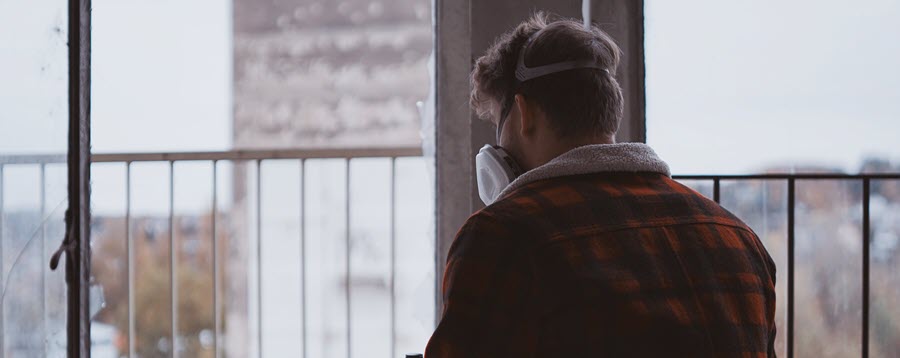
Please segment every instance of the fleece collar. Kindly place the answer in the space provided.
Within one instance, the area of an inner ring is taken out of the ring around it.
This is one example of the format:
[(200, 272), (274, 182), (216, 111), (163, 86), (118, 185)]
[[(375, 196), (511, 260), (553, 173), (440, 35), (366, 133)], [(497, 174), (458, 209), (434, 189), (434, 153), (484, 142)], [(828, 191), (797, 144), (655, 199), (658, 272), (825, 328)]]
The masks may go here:
[(500, 197), (532, 182), (558, 177), (606, 172), (649, 172), (663, 174), (670, 177), (670, 171), (668, 165), (660, 159), (650, 146), (642, 143), (620, 143), (616, 144), (606, 144), (588, 145), (575, 148), (557, 157), (543, 165), (533, 169), (521, 175), (517, 178), (501, 192)]

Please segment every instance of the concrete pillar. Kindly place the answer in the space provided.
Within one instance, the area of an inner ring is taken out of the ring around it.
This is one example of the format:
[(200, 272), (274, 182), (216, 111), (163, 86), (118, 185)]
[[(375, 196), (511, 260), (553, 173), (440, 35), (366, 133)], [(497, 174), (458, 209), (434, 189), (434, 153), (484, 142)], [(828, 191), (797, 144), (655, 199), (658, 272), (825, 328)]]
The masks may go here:
[(624, 115), (617, 137), (618, 142), (646, 142), (645, 111), (644, 66), (644, 33), (643, 0), (593, 0), (591, 4), (591, 21), (598, 25), (615, 39), (623, 54), (621, 63), (617, 71), (617, 78), (623, 90), (625, 102)]
[[(437, 0), (435, 4), (436, 50), (436, 206), (436, 222), (437, 238), (435, 256), (437, 319), (440, 319), (442, 303), (441, 286), (447, 253), (458, 229), (472, 213), (484, 207), (478, 196), (474, 168), (474, 156), (480, 147), (487, 143), (493, 143), (495, 130), (491, 124), (479, 120), (470, 109), (468, 99), (470, 89), (468, 77), (475, 59), (483, 54), (497, 36), (512, 28), (536, 11), (548, 11), (565, 17), (582, 18), (582, 1), (538, 0), (496, 0), (484, 1), (462, 0)], [(644, 141), (643, 46), (643, 2), (639, 0), (616, 0), (602, 1), (594, 0), (591, 8), (592, 22), (601, 24), (619, 43), (625, 55), (617, 74), (626, 96), (625, 118), (620, 129), (619, 141)]]
[(474, 209), (472, 190), (475, 185), (471, 148), (473, 144), (472, 115), (468, 103), (468, 74), (471, 69), (471, 53), (470, 0), (436, 0), (434, 5), (435, 19), (435, 90), (436, 96), (435, 107), (436, 219), (435, 268), (436, 325), (440, 320), (443, 302), (441, 292), (441, 286), (446, 256), (456, 231)]

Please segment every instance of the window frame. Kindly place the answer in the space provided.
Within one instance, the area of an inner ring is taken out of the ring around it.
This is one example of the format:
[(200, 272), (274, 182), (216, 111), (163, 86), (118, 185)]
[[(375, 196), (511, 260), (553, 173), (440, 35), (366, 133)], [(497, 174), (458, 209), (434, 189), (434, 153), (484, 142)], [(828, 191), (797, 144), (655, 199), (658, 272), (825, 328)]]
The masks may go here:
[(67, 157), (68, 179), (67, 187), (68, 207), (66, 214), (66, 235), (51, 264), (55, 268), (59, 254), (65, 253), (65, 274), (67, 289), (66, 353), (68, 357), (91, 357), (90, 296), (89, 289), (91, 256), (90, 248), (90, 68), (91, 0), (68, 0), (68, 140)]

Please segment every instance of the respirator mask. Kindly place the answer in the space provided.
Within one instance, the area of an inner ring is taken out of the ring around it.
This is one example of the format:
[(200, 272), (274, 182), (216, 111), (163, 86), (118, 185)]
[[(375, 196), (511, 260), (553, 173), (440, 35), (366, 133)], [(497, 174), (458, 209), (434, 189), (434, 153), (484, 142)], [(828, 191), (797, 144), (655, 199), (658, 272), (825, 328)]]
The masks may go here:
[(476, 176), (480, 198), (487, 206), (495, 201), (506, 187), (520, 175), (524, 173), (509, 153), (499, 146), (502, 129), (514, 102), (515, 90), (523, 83), (529, 80), (551, 74), (574, 69), (590, 68), (606, 70), (598, 65), (594, 60), (583, 60), (559, 62), (535, 67), (527, 67), (524, 62), (524, 57), (532, 41), (548, 27), (545, 27), (529, 37), (519, 53), (515, 75), (515, 83), (502, 106), (501, 116), (497, 124), (496, 140), (497, 146), (487, 144), (481, 148), (475, 158)]

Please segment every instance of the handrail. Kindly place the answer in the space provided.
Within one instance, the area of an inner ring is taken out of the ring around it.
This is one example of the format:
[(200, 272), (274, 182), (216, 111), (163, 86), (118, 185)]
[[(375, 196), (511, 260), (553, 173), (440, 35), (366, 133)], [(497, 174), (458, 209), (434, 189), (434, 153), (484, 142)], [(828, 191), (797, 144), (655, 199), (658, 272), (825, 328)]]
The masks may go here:
[(734, 174), (710, 175), (706, 174), (700, 175), (673, 175), (673, 179), (682, 180), (760, 180), (795, 179), (799, 180), (812, 179), (820, 180), (861, 179), (900, 179), (900, 173), (860, 173), (856, 174), (838, 173), (767, 173), (765, 174)]
[[(97, 163), (120, 162), (174, 161), (258, 160), (283, 159), (336, 159), (390, 157), (414, 157), (423, 155), (422, 147), (404, 146), (389, 147), (312, 148), (308, 149), (248, 149), (220, 151), (108, 153), (96, 153), (91, 155), (91, 162)], [(900, 179), (900, 173), (860, 173), (856, 174), (840, 173), (765, 173), (761, 174), (687, 174), (673, 175), (673, 179), (684, 180), (753, 180), (794, 179), (798, 180), (815, 179), (825, 180), (874, 179)], [(12, 155), (0, 155), (0, 165), (11, 164), (40, 164), (65, 163), (67, 157), (62, 154), (16, 154)]]
[(771, 173), (769, 174), (743, 175), (676, 175), (672, 177), (677, 180), (690, 180), (711, 181), (713, 186), (713, 200), (717, 203), (721, 203), (721, 182), (732, 180), (786, 180), (787, 188), (787, 298), (786, 312), (786, 348), (788, 357), (792, 357), (795, 345), (795, 255), (796, 237), (795, 226), (796, 204), (797, 200), (796, 195), (797, 182), (801, 180), (848, 180), (861, 181), (862, 185), (862, 278), (862, 312), (861, 316), (862, 356), (867, 358), (869, 349), (870, 320), (870, 257), (871, 243), (870, 214), (871, 186), (873, 180), (900, 179), (900, 173), (869, 173), (853, 174), (831, 173), (803, 173), (793, 174)]
[[(219, 151), (182, 152), (95, 153), (91, 155), (91, 162), (99, 163), (104, 162), (178, 161), (251, 160), (284, 159), (335, 159), (358, 158), (391, 157), (414, 157), (423, 155), (422, 147), (402, 146), (400, 147), (362, 147), (340, 148), (288, 149), (258, 149)], [(67, 156), (59, 154), (16, 154), (14, 155), (0, 155), (0, 164), (38, 164), (65, 163)]]
[(68, 157), (64, 154), (15, 154), (11, 155), (0, 155), (0, 165), (11, 164), (47, 164), (66, 163)]
[[(787, 189), (787, 278), (786, 331), (788, 356), (793, 352), (794, 345), (795, 297), (795, 244), (796, 239), (795, 216), (799, 183), (806, 180), (837, 180), (860, 181), (862, 185), (862, 276), (862, 295), (861, 334), (864, 342), (863, 351), (868, 349), (870, 306), (870, 252), (871, 248), (870, 203), (873, 182), (880, 180), (900, 180), (900, 172), (885, 173), (790, 173), (673, 175), (673, 179), (705, 181), (712, 184), (712, 198), (716, 203), (721, 202), (724, 182), (751, 180), (783, 181)], [(278, 159), (297, 159), (300, 167), (301, 198), (307, 197), (303, 194), (306, 171), (304, 165), (306, 159), (343, 159), (347, 178), (351, 175), (350, 161), (355, 158), (390, 158), (391, 226), (395, 219), (394, 196), (393, 191), (396, 185), (396, 158), (423, 156), (423, 150), (418, 147), (358, 147), (352, 148), (288, 149), (261, 149), (197, 152), (111, 153), (92, 154), (91, 163), (125, 163), (126, 189), (126, 223), (130, 218), (131, 167), (133, 162), (169, 162), (169, 238), (173, 237), (174, 208), (172, 204), (174, 192), (173, 163), (177, 161), (260, 161)], [(54, 154), (0, 155), (0, 174), (2, 174), (4, 165), (27, 164), (40, 165), (42, 172), (45, 164), (66, 163), (66, 156)], [(348, 229), (344, 239), (349, 240), (350, 196), (349, 179), (345, 183), (345, 225)], [(129, 287), (129, 334), (134, 335), (133, 287)], [(256, 180), (256, 213), (257, 223), (261, 223), (260, 214), (260, 180)], [(216, 207), (216, 169), (211, 172), (213, 189), (212, 207)], [(174, 252), (170, 252), (170, 274), (174, 276), (177, 269)], [(129, 255), (129, 284), (133, 284), (133, 260)], [(257, 291), (258, 299), (257, 314), (262, 315), (261, 287)], [(219, 321), (215, 321), (214, 343), (219, 339)], [(348, 267), (345, 289), (349, 298), (350, 283)], [(301, 200), (301, 224), (306, 212), (303, 199)], [(347, 241), (345, 254), (349, 264), (350, 246)], [(396, 334), (393, 312), (390, 333)], [(216, 310), (221, 308), (214, 293), (213, 304)], [(172, 322), (177, 322), (177, 310), (172, 309)], [(257, 238), (262, 237), (261, 224), (257, 224)], [(172, 299), (177, 296), (177, 287), (171, 286)], [(352, 325), (349, 314), (347, 320), (347, 336)], [(217, 288), (219, 278), (214, 277), (214, 292), (219, 292)], [(305, 237), (301, 229), (301, 247), (305, 247)], [(260, 166), (256, 166), (256, 177), (261, 178)], [(218, 267), (218, 259), (213, 255), (213, 266)], [(392, 225), (391, 246), (395, 239)], [(396, 269), (392, 257), (392, 276)], [(177, 335), (177, 328), (173, 327), (172, 336)], [(395, 298), (392, 290), (392, 313)], [(306, 304), (304, 300), (302, 311), (306, 313)], [(134, 349), (132, 337), (129, 350)], [(215, 227), (216, 215), (211, 215)], [(3, 174), (0, 176), (0, 190), (2, 185)], [(41, 184), (41, 198), (45, 186)], [(127, 231), (127, 240), (133, 240)], [(0, 215), (4, 208), (0, 204)], [(257, 246), (263, 243), (257, 239)], [(257, 247), (257, 254), (263, 251)], [(263, 261), (257, 258), (257, 265)], [(257, 267), (257, 275), (262, 269)], [(218, 310), (215, 318), (219, 319)], [(216, 237), (214, 229), (212, 237)]]

